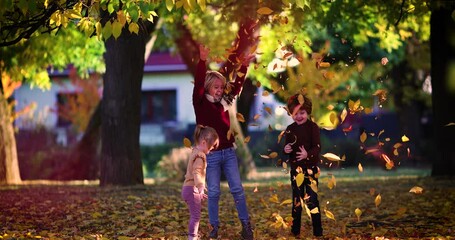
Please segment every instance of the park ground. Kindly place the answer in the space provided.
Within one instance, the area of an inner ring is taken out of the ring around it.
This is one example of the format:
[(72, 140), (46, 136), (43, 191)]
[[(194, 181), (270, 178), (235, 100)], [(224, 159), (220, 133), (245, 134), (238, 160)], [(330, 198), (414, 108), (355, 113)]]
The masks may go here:
[[(64, 182), (44, 181), (25, 181), (24, 184), (12, 186), (0, 186), (0, 239), (177, 239), (186, 239), (185, 235), (189, 214), (185, 205), (180, 196), (181, 183), (156, 179), (146, 179), (146, 184), (142, 186), (126, 187), (99, 187), (97, 182), (79, 181)], [(324, 233), (324, 237), (318, 239), (455, 239), (455, 180), (451, 178), (433, 178), (429, 176), (431, 171), (426, 168), (414, 169), (398, 168), (392, 171), (380, 169), (364, 169), (363, 173), (355, 169), (324, 170), (319, 181), (319, 191)], [(250, 180), (244, 181), (244, 185), (251, 218), (254, 227), (255, 239), (295, 239), (289, 232), (291, 206), (288, 201), (291, 197), (288, 175), (281, 169), (277, 168), (262, 169)], [(220, 239), (238, 239), (241, 227), (237, 217), (234, 203), (229, 193), (227, 184), (223, 183), (222, 188), (223, 192), (220, 204), (220, 218), (221, 222)], [(201, 239), (206, 239), (210, 228), (208, 222), (207, 207), (204, 203), (200, 228)], [(310, 220), (307, 215), (303, 215), (302, 233), (300, 239), (312, 239)], [(336, 185), (329, 189), (329, 180)], [(415, 192), (416, 187), (422, 188), (421, 192)]]

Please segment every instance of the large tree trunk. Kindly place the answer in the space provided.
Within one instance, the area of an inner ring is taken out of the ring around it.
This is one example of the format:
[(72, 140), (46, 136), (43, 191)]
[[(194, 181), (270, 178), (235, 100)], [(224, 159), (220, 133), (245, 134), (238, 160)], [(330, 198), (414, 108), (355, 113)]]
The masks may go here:
[(121, 35), (117, 40), (112, 37), (105, 42), (106, 50), (105, 56), (106, 66), (106, 72), (104, 78), (104, 83), (102, 107), (102, 153), (100, 165), (100, 185), (128, 185), (143, 184), (144, 180), (140, 155), (140, 146), (139, 142), (140, 126), (141, 88), (143, 76), (145, 46), (147, 39), (147, 35), (141, 28), (139, 35), (133, 34), (124, 29)]
[(16, 144), (14, 133), (13, 125), (11, 121), (11, 114), (8, 108), (8, 104), (2, 93), (0, 91), (0, 184), (17, 184), (21, 182), (17, 155)]
[(448, 8), (437, 8), (433, 9), (431, 17), (431, 54), (432, 58), (431, 63), (432, 67), (431, 71), (432, 81), (432, 94), (435, 136), (437, 149), (433, 161), (432, 176), (455, 176), (455, 149), (453, 145), (453, 139), (455, 135), (455, 126), (447, 124), (455, 122), (455, 112), (453, 109), (453, 103), (455, 103), (455, 85), (454, 81), (455, 71), (455, 45), (453, 39), (453, 29), (455, 29), (455, 22), (451, 15), (454, 8), (455, 4), (446, 3)]

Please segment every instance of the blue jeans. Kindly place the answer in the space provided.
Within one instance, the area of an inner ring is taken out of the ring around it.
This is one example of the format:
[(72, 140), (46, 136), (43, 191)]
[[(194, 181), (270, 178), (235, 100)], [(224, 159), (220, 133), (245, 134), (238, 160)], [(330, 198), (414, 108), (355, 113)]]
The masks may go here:
[(244, 191), (241, 180), (238, 165), (238, 161), (234, 147), (224, 149), (210, 152), (207, 156), (207, 166), (206, 175), (208, 190), (208, 212), (210, 224), (213, 226), (219, 226), (219, 201), (221, 193), (220, 186), (220, 181), (222, 170), (226, 178), (237, 209), (238, 217), (242, 223), (248, 222), (249, 218)]

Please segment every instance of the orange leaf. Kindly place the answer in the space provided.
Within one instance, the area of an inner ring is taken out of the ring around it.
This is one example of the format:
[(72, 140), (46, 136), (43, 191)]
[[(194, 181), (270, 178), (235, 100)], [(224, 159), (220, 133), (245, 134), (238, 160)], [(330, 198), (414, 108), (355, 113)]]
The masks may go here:
[(268, 15), (272, 13), (273, 11), (273, 10), (267, 7), (262, 7), (258, 9), (257, 12), (258, 14), (263, 15)]

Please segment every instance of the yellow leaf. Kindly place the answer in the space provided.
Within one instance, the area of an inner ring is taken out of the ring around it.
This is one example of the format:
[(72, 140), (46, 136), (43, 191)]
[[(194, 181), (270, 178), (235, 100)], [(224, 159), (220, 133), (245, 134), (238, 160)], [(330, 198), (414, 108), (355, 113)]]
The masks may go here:
[(296, 177), (295, 178), (297, 186), (300, 187), (302, 184), (304, 180), (304, 174), (302, 173), (298, 173)]
[(367, 133), (366, 135), (365, 131), (361, 134), (360, 139), (360, 140), (363, 144), (365, 142), (367, 138)]
[(245, 122), (244, 116), (240, 113), (238, 113), (237, 112), (236, 117), (239, 122)]
[(268, 159), (269, 159), (271, 158), (267, 155), (258, 154), (263, 158)]
[(304, 102), (304, 98), (302, 94), (299, 94), (298, 96), (298, 100), (299, 104), (303, 105), (305, 101)]
[(281, 131), (277, 138), (277, 143), (281, 143), (280, 142), (282, 138), (285, 133), (284, 129), (283, 131)]
[(188, 138), (185, 137), (183, 140), (183, 143), (185, 147), (191, 148), (192, 143), (191, 142)]
[(128, 28), (131, 33), (135, 33), (138, 34), (139, 32), (139, 25), (137, 23), (133, 22), (130, 23)]
[(311, 180), (311, 182), (310, 186), (313, 191), (317, 193), (318, 191), (318, 186), (316, 181), (315, 180)]
[(248, 143), (250, 141), (251, 137), (249, 136), (247, 136), (246, 138), (245, 136), (244, 143)]
[(262, 7), (258, 9), (257, 12), (258, 14), (263, 15), (268, 15), (272, 13), (273, 11), (273, 10), (267, 7)]
[(268, 114), (272, 115), (272, 111), (270, 107), (265, 107), (264, 109)]
[(175, 3), (175, 0), (166, 0), (166, 2), (165, 2), (167, 10), (170, 11), (172, 10)]
[(310, 210), (310, 214), (315, 214), (319, 213), (319, 209), (316, 207)]
[(277, 194), (273, 194), (269, 199), (270, 202), (276, 203), (280, 203), (278, 198)]
[(204, 11), (206, 10), (206, 0), (197, 0), (198, 4), (203, 12)]
[(408, 142), (409, 140), (409, 138), (405, 135), (403, 135), (402, 138), (402, 142)]
[(409, 192), (417, 194), (422, 194), (423, 192), (423, 188), (422, 188), (418, 186), (413, 186), (415, 187), (411, 188)]
[(263, 97), (265, 97), (269, 96), (269, 92), (266, 90), (264, 90), (262, 94)]
[(278, 155), (278, 153), (276, 152), (271, 152), (269, 155), (270, 158), (276, 158)]
[(347, 111), (346, 108), (344, 108), (340, 116), (341, 120), (341, 122), (345, 122), (344, 121), (347, 115)]
[(256, 114), (253, 118), (256, 122), (257, 118), (258, 120), (261, 115), (260, 114)]
[(292, 204), (292, 199), (286, 199), (288, 200), (284, 200), (280, 205)]
[(332, 153), (326, 153), (322, 155), (324, 157), (331, 161), (345, 161), (342, 159), (338, 156)]
[(360, 221), (360, 216), (362, 215), (362, 211), (358, 208), (355, 209), (355, 214), (357, 217), (358, 221)]
[(116, 40), (119, 36), (120, 38), (120, 34), (122, 34), (122, 29), (123, 27), (121, 23), (117, 20), (115, 20), (113, 24), (112, 22), (112, 37), (113, 35)]
[(325, 210), (324, 211), (326, 215), (328, 218), (336, 221), (334, 214), (328, 210), (323, 209)]
[(359, 172), (363, 172), (363, 168), (360, 162), (358, 165)]
[(328, 182), (328, 187), (329, 189), (333, 189), (336, 185), (336, 180), (334, 176), (335, 175), (331, 175), (331, 177)]
[(374, 203), (375, 201), (375, 206), (378, 207), (381, 203), (381, 199), (382, 199), (380, 194), (379, 193), (376, 197)]
[(282, 166), (284, 169), (287, 169), (287, 164), (288, 163), (284, 162), (283, 161)]

